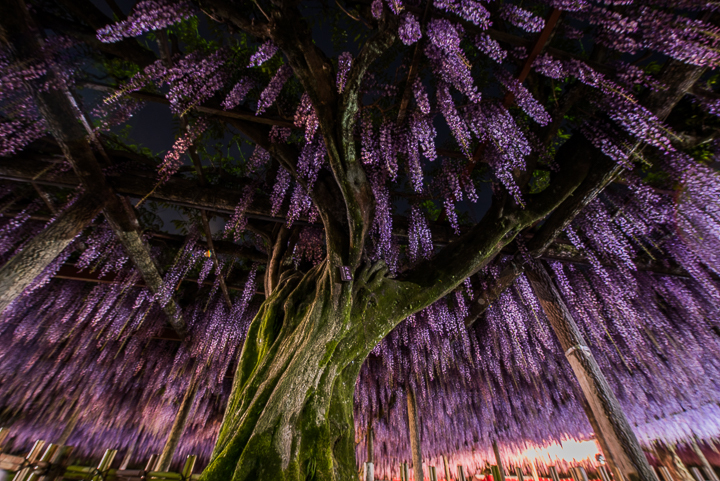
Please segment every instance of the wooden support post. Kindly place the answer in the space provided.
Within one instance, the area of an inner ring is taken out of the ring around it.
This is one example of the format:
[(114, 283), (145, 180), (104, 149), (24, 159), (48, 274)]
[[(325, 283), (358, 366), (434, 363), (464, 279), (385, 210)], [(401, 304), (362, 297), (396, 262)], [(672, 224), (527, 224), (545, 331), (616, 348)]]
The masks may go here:
[[(26, 457), (26, 459), (30, 464), (34, 463), (38, 460), (41, 455), (42, 450), (46, 443), (42, 440), (37, 440), (34, 444), (30, 451)], [(14, 481), (25, 481), (30, 475), (32, 471), (33, 467), (26, 467), (19, 470), (14, 477)]]
[(451, 481), (451, 478), (449, 469), (449, 465), (447, 457), (443, 454), (443, 460), (445, 476), (446, 481)]
[(592, 411), (612, 457), (621, 474), (630, 480), (655, 481), (655, 477), (644, 453), (631, 427), (607, 381), (600, 369), (569, 311), (552, 281), (544, 265), (539, 261), (527, 273), (532, 286), (569, 362)]
[(24, 246), (22, 250), (0, 268), (0, 312), (4, 311), (12, 301), (20, 295), (32, 282), (70, 243), (100, 212), (104, 204), (103, 200), (94, 195), (84, 194), (78, 199), (53, 222)]
[(417, 408), (416, 398), (409, 385), (406, 388), (407, 405), (409, 432), (412, 456), (414, 481), (424, 481), (421, 452), (420, 439), (419, 422)]
[(438, 481), (437, 479), (437, 475), (435, 466), (429, 466), (430, 481)]
[(60, 445), (55, 450), (49, 461), (50, 465), (48, 470), (38, 478), (38, 481), (62, 481), (67, 465), (69, 462), (73, 447)]
[(699, 446), (696, 439), (693, 439), (690, 444), (693, 450), (696, 455), (700, 459), (703, 470), (710, 481), (720, 481), (720, 480)]
[[(108, 165), (109, 159), (65, 82), (52, 65), (47, 70), (47, 80), (55, 84), (53, 89), (37, 89), (32, 84), (27, 85), (42, 117), (76, 174), (87, 195), (94, 197), (92, 219), (102, 208), (108, 222), (150, 289), (156, 294), (163, 286), (163, 280), (146, 244), (142, 238), (137, 217), (126, 199), (118, 197), (107, 182), (101, 165), (95, 154), (96, 150)], [(0, 26), (3, 30), (2, 41), (8, 45), (12, 58), (28, 61), (43, 58), (43, 45), (34, 22), (22, 0), (0, 2)], [(169, 322), (181, 337), (186, 334), (186, 327), (180, 308), (172, 298), (163, 307)], [(58, 242), (51, 244), (52, 249), (46, 253), (37, 250), (33, 251), (40, 259), (28, 257), (26, 248), (19, 254), (32, 261), (32, 271), (40, 272), (61, 250)], [(2, 276), (0, 274), (0, 312), (6, 307), (6, 299), (15, 293), (5, 293)], [(66, 240), (65, 247), (86, 223)], [(13, 259), (1, 269), (6, 269)]]
[(612, 479), (606, 465), (601, 465), (599, 466), (598, 467), (598, 472), (600, 476), (600, 481), (612, 481)]
[(500, 469), (497, 465), (492, 465), (491, 468), (491, 473), (494, 481), (500, 481), (502, 477), (502, 473)]
[(614, 461), (609, 448), (608, 444), (591, 408), (584, 396), (580, 396), (580, 401), (595, 435), (596, 440), (604, 456), (606, 462), (616, 481), (623, 481), (622, 475)]
[(669, 472), (669, 474), (674, 481), (694, 481), (693, 477), (678, 455), (673, 445), (671, 444), (667, 444), (657, 447), (656, 452), (660, 461)]
[(180, 405), (173, 424), (162, 452), (157, 462), (155, 470), (164, 472), (169, 470), (173, 456), (184, 431), (188, 416), (197, 392), (197, 384), (193, 376), (187, 389)]
[(368, 463), (374, 463), (374, 454), (373, 437), (372, 420), (368, 421), (368, 426), (366, 436), (367, 460)]
[(105, 451), (105, 452), (96, 470), (100, 473), (93, 476), (92, 481), (104, 481), (105, 477), (105, 474), (110, 467), (118, 451), (113, 449), (109, 449)]
[(692, 474), (695, 479), (695, 481), (706, 481), (699, 469), (697, 467), (693, 467), (690, 469)]
[(497, 441), (498, 440), (494, 440), (492, 446), (493, 444), (493, 449), (495, 457), (499, 472), (499, 481), (505, 481), (505, 472), (500, 455), (499, 448)]
[(560, 481), (560, 479), (559, 475), (555, 466), (550, 466), (549, 468), (551, 479), (554, 481)]
[(61, 434), (57, 440), (57, 444), (61, 445), (65, 445), (69, 439), (77, 425), (79, 419), (80, 411), (76, 405), (64, 429)]
[(4, 448), (4, 444), (7, 437), (9, 433), (9, 428), (5, 427), (0, 427), (0, 453), (2, 453)]
[(157, 454), (152, 454), (148, 460), (144, 469), (145, 472), (149, 472), (156, 471), (157, 459), (158, 461), (159, 455)]
[[(59, 445), (53, 444), (48, 444), (43, 453), (37, 460), (36, 463), (44, 467), (49, 465), (50, 461), (57, 450)], [(40, 475), (38, 471), (39, 466), (32, 466), (26, 475), (21, 478), (15, 478), (19, 481), (36, 481)]]
[(409, 468), (407, 462), (404, 462), (402, 466), (402, 471), (403, 481), (409, 481)]
[(184, 466), (181, 472), (182, 479), (189, 480), (192, 475), (197, 458), (197, 455), (188, 455)]
[(540, 481), (540, 480), (536, 465), (535, 460), (532, 460), (531, 463), (533, 479), (535, 481)]
[(524, 476), (522, 472), (522, 468), (518, 467), (517, 466), (515, 470), (516, 472), (516, 476), (518, 480), (519, 481), (524, 481)]
[(365, 481), (374, 481), (374, 464), (371, 462), (366, 462), (365, 465)]
[(589, 481), (588, 478), (587, 474), (585, 470), (582, 466), (577, 466), (579, 467), (575, 467), (571, 468), (571, 475), (574, 481)]
[(466, 481), (465, 473), (464, 471), (464, 467), (461, 465), (457, 465), (457, 471), (458, 481)]

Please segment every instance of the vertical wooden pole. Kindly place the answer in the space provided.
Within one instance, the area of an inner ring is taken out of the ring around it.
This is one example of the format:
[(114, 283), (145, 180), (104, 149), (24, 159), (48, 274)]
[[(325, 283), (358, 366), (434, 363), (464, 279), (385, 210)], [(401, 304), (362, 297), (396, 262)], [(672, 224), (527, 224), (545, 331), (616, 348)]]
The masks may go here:
[(585, 397), (589, 404), (610, 451), (610, 455), (621, 473), (630, 480), (654, 481), (655, 477), (644, 453), (631, 427), (607, 381), (600, 369), (568, 309), (554, 285), (544, 265), (537, 261), (534, 266), (526, 272), (544, 311), (576, 376)]
[(499, 472), (499, 478), (501, 478), (497, 481), (505, 481), (505, 474), (503, 466), (500, 455), (499, 448), (498, 444), (496, 440), (494, 440), (492, 446), (493, 444), (493, 449), (495, 457)]
[(373, 434), (374, 436), (372, 425), (372, 419), (368, 423), (366, 438), (367, 456), (367, 462), (374, 463), (374, 457)]
[(555, 466), (550, 466), (549, 469), (552, 481), (560, 481), (560, 479), (559, 475)]
[[(42, 440), (37, 440), (34, 444), (30, 451), (26, 457), (29, 463), (34, 463), (38, 460), (41, 455), (42, 450), (46, 443)], [(13, 479), (15, 481), (25, 481), (31, 474), (33, 468), (27, 467), (18, 471)]]
[(407, 399), (407, 405), (409, 432), (412, 456), (414, 481), (424, 481), (421, 452), (420, 440), (419, 421), (417, 411), (417, 405), (414, 393), (412, 391), (409, 385), (406, 387)]
[(143, 427), (141, 426), (136, 436), (128, 447), (120, 464), (119, 470), (126, 470), (132, 459), (133, 454), (136, 447), (142, 435)]
[(196, 455), (188, 455), (184, 466), (181, 472), (182, 479), (189, 480), (193, 472), (197, 457)]
[(162, 452), (157, 462), (156, 471), (160, 471), (164, 472), (169, 470), (173, 456), (184, 431), (188, 416), (196, 394), (197, 388), (197, 384), (193, 376), (187, 389), (180, 405), (173, 424)]
[(447, 457), (444, 454), (443, 457), (444, 469), (446, 481), (451, 481), (450, 471), (449, 470), (449, 465)]
[(0, 453), (2, 453), (5, 446), (5, 441), (9, 433), (9, 428), (5, 427), (0, 427)]
[(660, 461), (667, 470), (674, 481), (695, 481), (687, 468), (677, 454), (676, 450), (672, 444), (666, 444), (663, 446), (658, 446), (656, 452)]
[(117, 450), (111, 449), (105, 450), (105, 452), (97, 468), (98, 471), (103, 474), (98, 474), (93, 477), (91, 481), (104, 481), (105, 476), (105, 472), (109, 469), (113, 461), (116, 454), (117, 454)]
[(435, 466), (431, 466), (429, 467), (430, 481), (438, 481), (437, 479), (437, 475)]
[(366, 438), (367, 460), (365, 470), (365, 481), (374, 481), (374, 456), (373, 435), (372, 418), (368, 422)]
[(690, 443), (693, 450), (700, 460), (703, 467), (703, 470), (710, 481), (720, 481), (720, 480), (699, 446), (696, 439), (693, 439)]
[(51, 469), (46, 474), (38, 478), (38, 481), (61, 481), (63, 480), (66, 468), (70, 461), (70, 456), (73, 450), (73, 447), (67, 446), (58, 446), (51, 458), (50, 457)]
[(580, 398), (582, 406), (595, 435), (596, 440), (604, 456), (606, 462), (616, 481), (623, 481), (622, 474), (615, 463), (611, 454), (610, 449), (602, 431), (589, 404), (582, 394)]
[(531, 461), (532, 473), (534, 481), (540, 481), (539, 475), (537, 469), (535, 460), (533, 460)]
[(69, 439), (76, 427), (79, 419), (80, 411), (76, 405), (64, 429), (57, 440), (57, 444), (61, 445), (65, 445)]
[(516, 476), (518, 480), (519, 481), (524, 481), (524, 476), (522, 472), (522, 468), (518, 467), (517, 466), (515, 470), (516, 472)]
[(365, 481), (374, 481), (374, 464), (366, 461), (365, 466)]
[(465, 468), (461, 465), (457, 465), (457, 469), (458, 481), (466, 481), (464, 469)]
[(403, 481), (409, 481), (409, 470), (407, 462), (404, 462), (403, 464), (402, 471), (403, 477)]
[(13, 300), (18, 297), (47, 266), (51, 263), (100, 212), (104, 204), (104, 200), (89, 194), (83, 194), (75, 203), (58, 216), (53, 222), (26, 244), (20, 252), (16, 254), (0, 268), (0, 312), (4, 311)]

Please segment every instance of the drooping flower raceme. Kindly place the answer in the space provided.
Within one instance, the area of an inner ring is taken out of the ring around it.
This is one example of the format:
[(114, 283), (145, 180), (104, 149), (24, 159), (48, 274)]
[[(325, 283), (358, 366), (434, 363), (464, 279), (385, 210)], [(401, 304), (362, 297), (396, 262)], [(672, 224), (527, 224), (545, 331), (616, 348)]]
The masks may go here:
[(475, 44), (478, 49), (496, 62), (501, 63), (507, 57), (507, 52), (503, 50), (498, 42), (486, 34), (480, 34), (475, 37)]
[(255, 82), (251, 79), (247, 77), (242, 77), (232, 89), (225, 99), (221, 104), (224, 110), (230, 110), (241, 104), (251, 89), (255, 86)]
[(539, 33), (543, 28), (545, 23), (543, 19), (534, 15), (526, 10), (511, 4), (507, 4), (502, 7), (500, 14), (505, 20), (522, 29), (532, 33)]
[(126, 20), (101, 28), (97, 33), (97, 38), (101, 41), (107, 43), (118, 42), (124, 38), (137, 36), (149, 31), (161, 29), (195, 15), (195, 9), (191, 2), (183, 0), (177, 2), (169, 0), (142, 0), (136, 4), (132, 12)]
[(410, 45), (416, 42), (421, 38), (422, 34), (419, 22), (413, 14), (408, 12), (403, 15), (398, 28), (398, 35), (403, 44)]
[(515, 78), (510, 76), (504, 69), (500, 69), (496, 76), (513, 95), (516, 102), (522, 110), (542, 126), (547, 125), (552, 119), (545, 109), (519, 81)]
[(261, 65), (273, 57), (279, 48), (271, 41), (273, 40), (268, 40), (260, 46), (258, 50), (252, 55), (249, 62), (248, 67), (256, 67)]
[(277, 71), (275, 75), (261, 94), (256, 113), (256, 115), (260, 115), (265, 112), (265, 110), (273, 104), (288, 79), (293, 75), (293, 71), (291, 67), (287, 65), (282, 65)]
[(160, 181), (163, 182), (167, 181), (171, 176), (177, 172), (182, 165), (181, 157), (190, 147), (199, 136), (205, 131), (208, 126), (207, 120), (201, 116), (180, 138), (176, 140), (170, 150), (166, 155), (160, 167), (159, 171)]
[(472, 102), (479, 102), (481, 98), (470, 72), (470, 65), (460, 45), (461, 35), (465, 32), (461, 26), (446, 19), (432, 19), (428, 24), (427, 31), (428, 43), (425, 49), (426, 56), (431, 60), (430, 65), (436, 77), (453, 86), (468, 97)]
[(338, 93), (342, 93), (344, 89), (347, 80), (347, 76), (350, 70), (352, 63), (352, 55), (348, 52), (344, 52), (338, 56), (338, 69), (336, 81), (338, 90)]

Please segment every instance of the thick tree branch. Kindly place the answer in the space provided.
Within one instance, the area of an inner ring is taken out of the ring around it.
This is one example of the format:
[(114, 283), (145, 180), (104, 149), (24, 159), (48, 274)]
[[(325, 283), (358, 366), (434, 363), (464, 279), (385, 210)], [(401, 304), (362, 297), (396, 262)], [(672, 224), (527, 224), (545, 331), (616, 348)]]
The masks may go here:
[[(576, 143), (577, 157), (592, 159), (592, 167), (588, 176), (574, 195), (563, 203), (547, 220), (528, 244), (528, 249), (531, 257), (539, 258), (554, 240), (587, 205), (613, 180), (619, 175), (622, 169), (598, 150), (593, 147), (579, 134), (575, 134), (571, 140)], [(642, 100), (642, 104), (662, 120), (666, 119), (676, 104), (692, 87), (702, 75), (704, 69), (679, 62), (671, 59), (664, 65), (659, 80), (669, 88), (663, 91), (651, 91)], [(524, 270), (525, 258), (517, 254), (505, 268), (489, 290), (477, 292), (469, 314), (465, 320), (466, 325), (472, 325), (487, 308)], [(635, 149), (639, 148), (641, 144), (636, 144)]]
[(566, 148), (567, 155), (558, 154), (559, 171), (553, 175), (550, 186), (542, 192), (528, 197), (528, 208), (523, 209), (516, 205), (504, 206), (495, 202), (484, 218), (469, 231), (449, 244), (429, 260), (404, 273), (399, 279), (385, 279), (377, 293), (378, 298), (373, 308), (369, 309), (367, 314), (373, 321), (373, 334), (382, 337), (387, 331), (388, 326), (393, 326), (409, 315), (420, 310), (450, 292), (466, 278), (478, 271), (497, 255), (521, 231), (538, 220), (546, 216), (571, 196), (587, 175), (590, 164), (589, 158), (570, 156), (570, 148)]

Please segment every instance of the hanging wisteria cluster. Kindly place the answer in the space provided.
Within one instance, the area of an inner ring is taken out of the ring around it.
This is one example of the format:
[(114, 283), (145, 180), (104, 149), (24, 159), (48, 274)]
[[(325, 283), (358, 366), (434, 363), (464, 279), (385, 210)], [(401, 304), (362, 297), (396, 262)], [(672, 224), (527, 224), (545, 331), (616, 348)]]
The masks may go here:
[[(190, 333), (184, 339), (168, 337), (164, 313), (147, 288), (137, 287), (140, 277), (137, 271), (127, 265), (127, 256), (107, 224), (100, 224), (80, 243), (84, 246), (73, 268), (81, 271), (91, 269), (108, 282), (94, 285), (79, 281), (54, 281), (28, 290), (3, 313), (0, 323), (0, 336), (7, 347), (0, 355), (0, 382), (4, 393), (3, 406), (7, 413), (24, 413), (23, 420), (13, 424), (12, 450), (20, 452), (37, 439), (55, 440), (75, 413), (80, 417), (67, 443), (78, 447), (76, 456), (88, 459), (97, 455), (98, 446), (112, 445), (121, 450), (134, 449), (133, 462), (140, 465), (152, 454), (161, 451), (181, 399), (192, 382), (197, 385), (191, 416), (178, 452), (183, 455), (198, 454), (201, 462), (206, 462), (219, 427), (225, 402), (229, 394), (232, 372), (249, 325), (259, 306), (256, 291), (256, 268), (251, 271), (243, 291), (230, 310), (214, 287), (208, 299), (202, 297), (183, 309)], [(196, 245), (198, 236), (191, 234), (165, 279), (165, 284), (171, 292), (205, 256), (205, 251)], [(201, 285), (209, 273), (201, 271), (198, 281)]]

